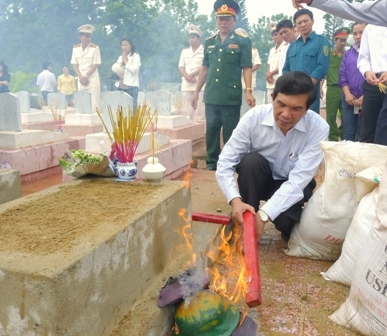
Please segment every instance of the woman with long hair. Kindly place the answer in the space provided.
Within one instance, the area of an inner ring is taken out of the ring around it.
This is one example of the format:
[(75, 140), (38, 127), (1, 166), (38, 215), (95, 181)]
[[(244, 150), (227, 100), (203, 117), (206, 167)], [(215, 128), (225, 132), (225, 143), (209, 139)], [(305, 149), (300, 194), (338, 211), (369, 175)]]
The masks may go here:
[(133, 109), (135, 110), (137, 106), (138, 95), (139, 89), (139, 71), (141, 64), (140, 55), (134, 51), (136, 51), (135, 46), (130, 38), (125, 37), (121, 41), (121, 47), (122, 53), (119, 57), (116, 64), (112, 68), (114, 72), (118, 73), (121, 72), (114, 69), (120, 66), (124, 76), (120, 75), (121, 79), (116, 83), (117, 89), (128, 93), (133, 99)]

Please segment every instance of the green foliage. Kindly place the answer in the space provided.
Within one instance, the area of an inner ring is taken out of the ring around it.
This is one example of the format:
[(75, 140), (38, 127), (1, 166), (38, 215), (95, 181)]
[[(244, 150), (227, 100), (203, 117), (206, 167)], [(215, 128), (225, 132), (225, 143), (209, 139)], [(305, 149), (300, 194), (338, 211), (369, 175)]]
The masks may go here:
[(249, 21), (247, 17), (247, 11), (246, 7), (245, 0), (236, 0), (240, 8), (240, 12), (238, 15), (238, 20), (236, 24), (236, 27), (240, 27), (247, 31), (249, 30)]
[[(80, 43), (76, 28), (89, 22), (96, 27), (92, 42), (100, 46), (102, 63), (99, 69), (103, 88), (110, 89), (111, 85), (111, 67), (121, 53), (120, 42), (124, 36), (132, 39), (141, 58), (140, 81), (142, 88), (147, 88), (149, 83), (156, 86), (161, 82), (180, 82), (181, 75), (178, 70), (178, 63), (181, 51), (188, 43), (186, 29), (189, 24), (194, 24), (200, 27), (203, 33), (202, 42), (217, 31), (215, 15), (206, 16), (198, 14), (198, 6), (196, 0), (64, 0), (49, 1), (28, 0), (0, 0), (0, 22), (1, 40), (0, 59), (4, 60), (12, 74), (10, 88), (13, 92), (29, 88), (31, 92), (36, 91), (36, 74), (42, 70), (41, 63), (47, 60), (51, 62), (53, 72), (57, 75), (61, 74), (63, 65), (70, 65), (73, 45)], [(258, 73), (258, 88), (265, 90), (265, 73), (268, 54), (273, 44), (267, 25), (271, 22), (289, 18), (282, 14), (259, 18), (256, 22), (248, 22), (245, 0), (236, 0), (241, 8), (236, 27), (241, 27), (248, 31), (254, 47), (258, 48), (262, 61), (262, 66)], [(332, 30), (333, 18), (326, 17), (327, 25)]]
[(9, 85), (9, 90), (14, 93), (20, 91), (25, 90), (23, 91), (28, 91), (31, 93), (40, 91), (36, 87), (35, 83), (37, 76), (37, 74), (31, 73), (26, 73), (22, 71), (15, 71), (17, 72), (10, 73), (11, 79)]
[(330, 42), (333, 47), (334, 42), (333, 37), (334, 33), (340, 28), (345, 26), (345, 20), (341, 18), (334, 16), (330, 14), (326, 14), (322, 17), (325, 19), (325, 24), (323, 34)]

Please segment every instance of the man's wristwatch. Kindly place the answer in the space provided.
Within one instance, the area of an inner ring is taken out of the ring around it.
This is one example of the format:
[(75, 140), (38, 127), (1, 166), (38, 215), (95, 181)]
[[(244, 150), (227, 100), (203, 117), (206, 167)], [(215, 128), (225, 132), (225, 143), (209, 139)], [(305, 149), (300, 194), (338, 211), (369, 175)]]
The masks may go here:
[(247, 92), (248, 91), (253, 92), (253, 89), (251, 88), (246, 88), (245, 92), (246, 91)]
[(262, 222), (265, 224), (269, 222), (269, 216), (262, 210), (258, 210), (258, 213), (260, 217)]

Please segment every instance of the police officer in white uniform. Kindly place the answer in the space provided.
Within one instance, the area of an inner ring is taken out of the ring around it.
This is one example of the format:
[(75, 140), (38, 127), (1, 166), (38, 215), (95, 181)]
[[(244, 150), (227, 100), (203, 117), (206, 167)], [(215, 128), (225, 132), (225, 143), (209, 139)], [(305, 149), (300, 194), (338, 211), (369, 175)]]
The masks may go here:
[(196, 25), (189, 25), (188, 30), (188, 39), (190, 46), (182, 50), (179, 62), (179, 70), (182, 75), (182, 80), (181, 91), (183, 92), (185, 101), (185, 108), (188, 113), (188, 117), (194, 122), (198, 121), (201, 122), (205, 122), (203, 95), (203, 87), (200, 93), (197, 110), (195, 111), (191, 106), (191, 101), (196, 85), (200, 68), (201, 67), (204, 55), (203, 52), (204, 48), (200, 41), (202, 34), (201, 30)]
[(92, 113), (95, 113), (97, 108), (101, 111), (101, 90), (98, 69), (101, 63), (100, 51), (98, 46), (90, 42), (93, 33), (95, 29), (94, 25), (86, 24), (78, 28), (79, 35), (81, 42), (80, 44), (74, 45), (72, 54), (71, 63), (78, 78), (78, 90), (85, 90), (91, 93), (92, 99)]

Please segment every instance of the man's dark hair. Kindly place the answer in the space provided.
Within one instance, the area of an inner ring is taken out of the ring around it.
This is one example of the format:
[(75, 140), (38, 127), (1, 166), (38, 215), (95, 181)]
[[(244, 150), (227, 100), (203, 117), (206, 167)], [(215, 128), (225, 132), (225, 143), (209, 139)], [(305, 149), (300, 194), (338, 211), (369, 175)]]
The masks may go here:
[(311, 77), (304, 72), (300, 71), (291, 71), (284, 74), (277, 79), (273, 92), (273, 99), (274, 101), (279, 92), (286, 95), (293, 95), (308, 94), (307, 105), (307, 110), (313, 104), (317, 96), (317, 92), (315, 86), (312, 81)]
[(305, 15), (308, 15), (313, 21), (313, 14), (309, 9), (303, 8), (299, 10), (294, 14), (293, 18), (293, 22), (296, 23), (296, 20), (299, 16), (307, 14)]
[(286, 28), (293, 29), (293, 24), (291, 20), (285, 19), (286, 20), (282, 20), (277, 24), (276, 29), (279, 32), (281, 28)]
[(42, 64), (42, 66), (44, 70), (48, 68), (51, 64), (49, 61), (44, 61)]

